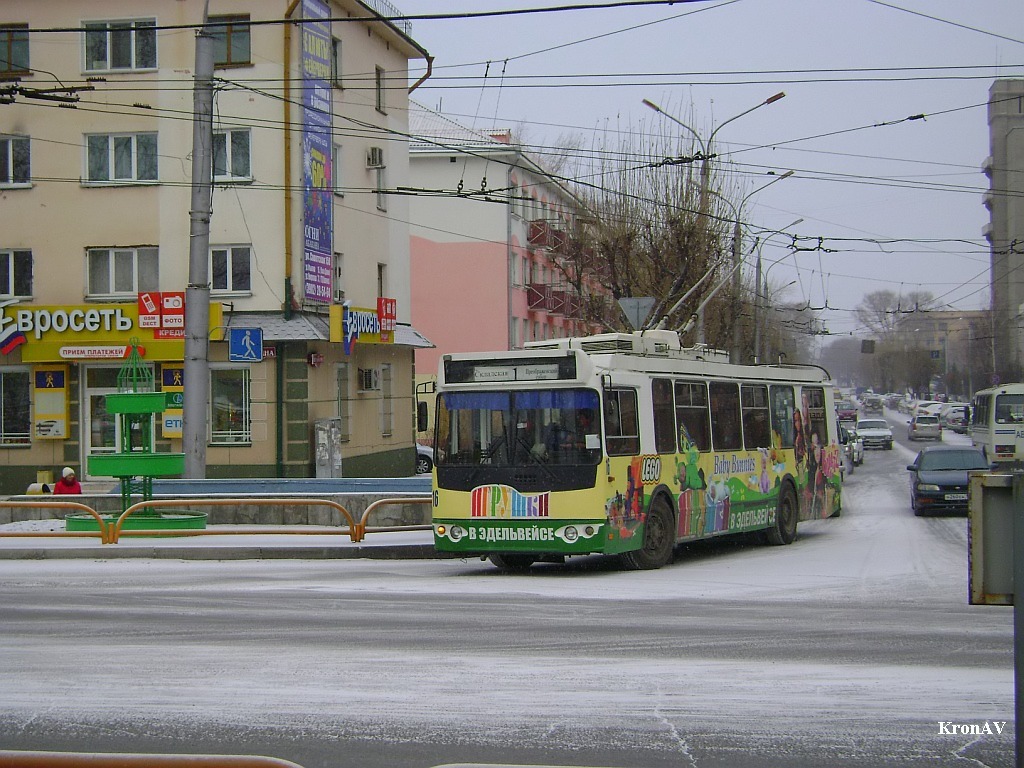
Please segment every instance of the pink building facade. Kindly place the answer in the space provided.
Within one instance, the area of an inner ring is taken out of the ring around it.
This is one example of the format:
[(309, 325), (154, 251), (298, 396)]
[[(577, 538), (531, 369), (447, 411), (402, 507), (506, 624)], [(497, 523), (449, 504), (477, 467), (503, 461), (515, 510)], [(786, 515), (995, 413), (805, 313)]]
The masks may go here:
[(521, 349), (526, 342), (605, 331), (604, 326), (583, 320), (583, 297), (603, 294), (596, 282), (584, 280), (579, 291), (574, 269), (564, 256), (565, 235), (573, 226), (579, 203), (511, 141), (508, 131), (489, 135), (471, 131), (428, 109), (411, 104), (410, 186), (416, 191), (410, 202), (411, 311), (413, 324), (436, 346), (416, 351), (416, 377), (418, 384), (435, 378), (440, 357), (451, 352)]

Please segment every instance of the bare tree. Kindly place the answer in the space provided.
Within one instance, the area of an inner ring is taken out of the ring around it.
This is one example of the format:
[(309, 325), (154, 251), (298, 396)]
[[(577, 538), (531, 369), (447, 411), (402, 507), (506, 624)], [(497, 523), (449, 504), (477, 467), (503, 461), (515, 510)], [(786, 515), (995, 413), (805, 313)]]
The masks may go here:
[(891, 340), (897, 333), (900, 324), (907, 314), (933, 308), (936, 302), (931, 293), (922, 291), (913, 291), (901, 295), (889, 290), (881, 290), (866, 295), (855, 311), (859, 322), (864, 325), (881, 341)]
[[(577, 155), (573, 183), (589, 217), (570, 236), (563, 270), (571, 284), (583, 271), (595, 277), (614, 299), (653, 296), (667, 311), (710, 270), (711, 275), (685, 303), (670, 312), (666, 327), (680, 328), (725, 274), (731, 215), (724, 207), (718, 175), (711, 175), (705, 194), (701, 192), (700, 165), (693, 147), (676, 143), (642, 128), (636, 132), (602, 134), (586, 156)], [(707, 306), (705, 336), (713, 345), (727, 347), (735, 313), (728, 310), (729, 298), (726, 294)], [(612, 327), (625, 327), (625, 320), (620, 313)]]

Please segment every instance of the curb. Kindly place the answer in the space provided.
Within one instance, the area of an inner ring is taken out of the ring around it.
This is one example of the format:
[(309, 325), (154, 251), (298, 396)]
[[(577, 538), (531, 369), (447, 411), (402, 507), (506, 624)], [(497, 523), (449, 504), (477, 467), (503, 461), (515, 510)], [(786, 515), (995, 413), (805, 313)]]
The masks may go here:
[(205, 560), (301, 559), (312, 560), (351, 559), (395, 560), (404, 559), (451, 559), (447, 553), (438, 553), (430, 543), (409, 545), (286, 547), (282, 546), (270, 547), (159, 547), (106, 545), (102, 547), (0, 548), (0, 560), (43, 560), (84, 559), (105, 560), (143, 558), (154, 559)]

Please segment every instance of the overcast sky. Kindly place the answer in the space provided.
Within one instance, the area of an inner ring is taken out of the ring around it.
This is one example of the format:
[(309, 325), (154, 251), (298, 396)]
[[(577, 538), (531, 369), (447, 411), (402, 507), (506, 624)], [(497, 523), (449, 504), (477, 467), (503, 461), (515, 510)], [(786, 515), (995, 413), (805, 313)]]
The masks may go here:
[[(987, 308), (989, 251), (980, 231), (989, 219), (981, 200), (988, 181), (979, 169), (989, 153), (986, 101), (994, 77), (1024, 77), (1024, 1), (1008, 0), (709, 0), (650, 6), (578, 10), (477, 19), (413, 19), (413, 37), (435, 57), (434, 73), (413, 98), (474, 128), (511, 127), (525, 131), (528, 142), (551, 146), (565, 134), (580, 134), (588, 147), (597, 133), (645, 129), (674, 135), (684, 130), (641, 104), (647, 97), (706, 137), (723, 122), (783, 90), (786, 97), (729, 123), (715, 137), (714, 151), (728, 160), (745, 195), (756, 190), (777, 174), (793, 169), (794, 175), (749, 198), (744, 217), (754, 228), (781, 229), (802, 218), (790, 231), (808, 238), (824, 238), (821, 249), (790, 255), (777, 235), (761, 251), (766, 263), (784, 258), (769, 274), (772, 283), (789, 286), (785, 298), (828, 308), (821, 316), (830, 333), (857, 332), (853, 310), (868, 292), (927, 290), (954, 309)], [(545, 0), (392, 0), (407, 15), (548, 7), (570, 4)]]

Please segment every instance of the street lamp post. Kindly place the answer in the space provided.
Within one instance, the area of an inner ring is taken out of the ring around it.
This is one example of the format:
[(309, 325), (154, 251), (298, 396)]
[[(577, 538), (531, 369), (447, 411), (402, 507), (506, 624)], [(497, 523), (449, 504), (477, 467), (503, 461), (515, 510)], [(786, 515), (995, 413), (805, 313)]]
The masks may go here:
[[(792, 176), (794, 172), (789, 170), (744, 196), (736, 210), (736, 219), (734, 225), (733, 254), (733, 299), (734, 305), (732, 343), (730, 353), (730, 362), (741, 363), (741, 327), (739, 321), (739, 297), (742, 284), (742, 271), (740, 267), (742, 260), (740, 251), (741, 239), (742, 215), (743, 207), (749, 198), (777, 182)], [(755, 283), (755, 308), (757, 288)]]
[[(712, 130), (705, 144), (697, 131), (674, 116), (666, 112), (658, 105), (647, 99), (642, 100), (643, 104), (685, 129), (694, 136), (700, 149), (701, 162), (698, 207), (698, 223), (701, 227), (701, 231), (706, 231), (707, 198), (710, 181), (710, 164), (715, 136), (724, 126), (764, 106), (771, 104), (785, 97), (785, 92), (779, 92), (769, 97), (764, 101), (725, 120)], [(659, 304), (653, 317), (659, 317), (668, 298), (678, 292), (682, 286), (683, 277), (681, 273), (674, 283), (669, 293)], [(703, 310), (698, 319), (698, 343), (705, 343), (704, 333)]]
[(784, 234), (786, 229), (796, 226), (805, 220), (800, 218), (780, 229), (772, 232), (758, 245), (755, 273), (755, 298), (754, 307), (755, 331), (754, 360), (755, 364), (759, 363), (761, 358), (762, 304), (761, 282), (763, 276), (764, 284), (764, 301), (768, 300), (768, 273), (772, 267), (778, 264), (781, 260), (771, 263), (764, 271), (762, 277), (762, 250), (766, 242), (772, 237), (776, 235)]

